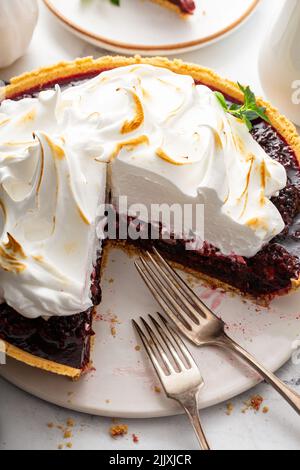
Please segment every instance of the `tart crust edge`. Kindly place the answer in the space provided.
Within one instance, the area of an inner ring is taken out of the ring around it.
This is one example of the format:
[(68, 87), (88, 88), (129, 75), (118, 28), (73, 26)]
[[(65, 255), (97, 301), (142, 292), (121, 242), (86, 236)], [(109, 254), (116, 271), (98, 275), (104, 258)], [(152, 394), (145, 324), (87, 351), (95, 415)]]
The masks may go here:
[[(211, 69), (176, 59), (172, 61), (163, 57), (144, 58), (138, 55), (133, 57), (107, 56), (96, 59), (92, 57), (81, 58), (70, 62), (61, 62), (48, 67), (43, 67), (20, 75), (11, 79), (11, 83), (4, 88), (4, 92), (1, 96), (6, 99), (13, 98), (18, 95), (60, 79), (77, 76), (129, 65), (147, 64), (166, 68), (180, 74), (189, 75), (204, 84), (212, 87), (238, 100), (243, 101), (243, 94), (234, 82), (220, 76)], [(47, 371), (75, 379), (79, 378), (82, 373), (81, 369), (76, 369), (35, 356), (5, 342), (6, 348), (6, 354), (15, 359), (28, 365)], [(259, 105), (266, 107), (267, 114), (273, 126), (293, 149), (300, 163), (300, 138), (294, 125), (273, 106), (261, 98), (257, 98)], [(291, 280), (292, 285), (291, 292), (300, 288), (300, 278)], [(216, 286), (216, 279), (205, 276), (205, 280), (213, 282)], [(224, 283), (217, 281), (217, 285), (224, 287)]]
[(75, 380), (79, 378), (82, 373), (81, 369), (76, 369), (71, 367), (35, 356), (17, 347), (12, 345), (6, 341), (3, 341), (5, 348), (5, 353), (10, 357), (18, 361), (26, 364), (32, 367), (40, 369), (45, 371), (50, 372), (63, 376), (69, 377)]

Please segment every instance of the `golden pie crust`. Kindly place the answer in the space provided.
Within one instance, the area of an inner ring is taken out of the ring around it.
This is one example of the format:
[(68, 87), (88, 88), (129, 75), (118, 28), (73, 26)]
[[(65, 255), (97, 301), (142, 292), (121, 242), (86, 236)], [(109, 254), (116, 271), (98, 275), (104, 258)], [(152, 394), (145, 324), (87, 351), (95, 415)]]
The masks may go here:
[[(28, 73), (13, 78), (8, 86), (4, 88), (4, 97), (8, 99), (49, 84), (54, 84), (59, 80), (86, 75), (128, 65), (148, 64), (169, 69), (176, 73), (188, 75), (208, 86), (214, 88), (235, 99), (243, 101), (243, 94), (235, 82), (222, 78), (210, 69), (197, 65), (176, 60), (171, 61), (163, 57), (143, 58), (139, 56), (130, 57), (114, 56), (116, 57), (106, 56), (95, 60), (91, 57), (79, 59), (72, 62), (62, 62), (49, 67), (44, 67)], [(6, 343), (6, 352), (8, 356), (34, 367), (47, 371), (77, 379), (83, 371), (56, 363), (34, 356)], [(275, 108), (271, 104), (258, 97), (259, 105), (266, 107), (267, 114), (273, 126), (285, 140), (295, 153), (300, 163), (300, 138), (294, 125)], [(224, 287), (223, 283), (204, 275), (200, 275), (208, 282)], [(300, 279), (292, 279), (292, 290), (300, 288)], [(171, 4), (163, 0), (153, 0), (173, 9)]]
[(38, 368), (42, 370), (60, 375), (69, 377), (75, 380), (81, 376), (82, 372), (80, 369), (76, 369), (68, 366), (51, 361), (35, 356), (20, 349), (4, 341), (5, 351), (6, 355), (18, 361), (26, 364), (33, 367)]

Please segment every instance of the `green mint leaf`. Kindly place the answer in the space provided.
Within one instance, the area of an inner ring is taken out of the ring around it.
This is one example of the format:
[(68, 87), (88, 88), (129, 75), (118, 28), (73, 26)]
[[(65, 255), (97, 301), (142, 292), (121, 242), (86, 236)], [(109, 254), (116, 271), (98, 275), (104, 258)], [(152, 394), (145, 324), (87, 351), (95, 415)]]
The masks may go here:
[(257, 105), (255, 94), (252, 91), (249, 86), (245, 87), (239, 83), (237, 83), (239, 88), (244, 94), (244, 104), (239, 104), (235, 103), (229, 106), (228, 105), (225, 98), (223, 94), (219, 92), (214, 92), (223, 109), (235, 117), (243, 121), (247, 126), (250, 132), (253, 128), (252, 120), (253, 121), (259, 118), (264, 120), (269, 123), (271, 123), (266, 113), (266, 108)]
[(233, 112), (238, 111), (241, 109), (241, 105), (237, 104), (232, 104), (229, 109), (230, 113), (232, 110)]
[(227, 111), (228, 110), (228, 106), (225, 98), (223, 94), (219, 92), (215, 92), (215, 95), (223, 108)]
[(245, 87), (243, 87), (239, 82), (238, 85), (241, 91), (243, 92), (244, 96), (244, 105), (248, 108), (256, 107), (256, 98), (254, 94), (251, 90), (249, 86)]
[(256, 112), (258, 116), (266, 121), (266, 122), (271, 123), (270, 119), (269, 118), (266, 114), (266, 108), (264, 107), (257, 107)]
[(247, 127), (249, 130), (250, 132), (253, 128), (253, 126), (251, 121), (248, 117), (248, 116), (244, 114), (242, 119), (245, 123)]
[(251, 121), (252, 121), (258, 118), (258, 116), (257, 112), (249, 109), (250, 110), (246, 110), (242, 113)]

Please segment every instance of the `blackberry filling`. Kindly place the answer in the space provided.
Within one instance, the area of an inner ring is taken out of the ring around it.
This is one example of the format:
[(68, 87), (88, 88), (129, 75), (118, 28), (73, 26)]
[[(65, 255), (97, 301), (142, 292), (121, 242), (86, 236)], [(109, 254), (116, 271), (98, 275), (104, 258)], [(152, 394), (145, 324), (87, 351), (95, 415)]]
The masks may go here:
[(2, 304), (0, 308), (0, 338), (6, 340), (11, 344), (19, 348), (36, 356), (61, 364), (74, 368), (83, 370), (88, 366), (90, 354), (90, 339), (93, 335), (92, 324), (93, 308), (83, 313), (69, 317), (51, 317), (47, 322), (41, 318), (31, 320), (23, 317), (5, 304)]

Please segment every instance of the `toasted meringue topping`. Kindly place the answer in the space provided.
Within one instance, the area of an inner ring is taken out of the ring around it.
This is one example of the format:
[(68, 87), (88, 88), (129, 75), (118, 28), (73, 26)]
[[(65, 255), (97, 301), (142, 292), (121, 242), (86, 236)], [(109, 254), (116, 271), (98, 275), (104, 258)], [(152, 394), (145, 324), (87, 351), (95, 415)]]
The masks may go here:
[(54, 91), (41, 92), (38, 98), (25, 98), (16, 102), (7, 100), (1, 104), (0, 125), (0, 214), (2, 218), (0, 245), (0, 281), (4, 300), (21, 314), (33, 318), (40, 316), (71, 315), (85, 310), (91, 306), (90, 290), (90, 277), (96, 245), (95, 233), (97, 206), (104, 200), (106, 164), (110, 165), (111, 189), (114, 202), (120, 196), (128, 196), (128, 204), (143, 204), (148, 207), (152, 204), (205, 204), (205, 240), (220, 249), (222, 253), (251, 257), (285, 228), (282, 217), (270, 199), (287, 184), (287, 175), (283, 166), (271, 159), (253, 138), (244, 124), (224, 111), (212, 91), (203, 85), (196, 86), (191, 77), (176, 74), (166, 69), (144, 65), (137, 65), (111, 70), (81, 84), (63, 91), (57, 86)]

